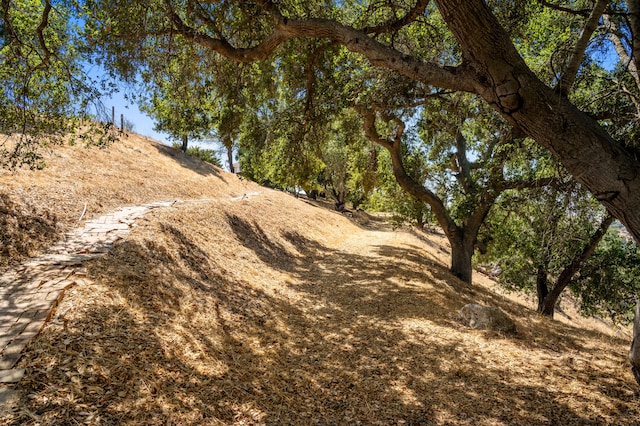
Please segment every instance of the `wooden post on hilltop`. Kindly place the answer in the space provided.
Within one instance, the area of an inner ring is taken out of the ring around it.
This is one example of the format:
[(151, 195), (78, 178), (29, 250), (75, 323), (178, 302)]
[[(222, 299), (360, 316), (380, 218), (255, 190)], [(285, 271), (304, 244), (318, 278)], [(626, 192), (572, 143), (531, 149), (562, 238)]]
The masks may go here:
[(121, 114), (121, 123), (120, 132), (121, 134), (124, 133), (124, 114)]
[(112, 106), (112, 123), (111, 123), (114, 128), (115, 128), (115, 106)]

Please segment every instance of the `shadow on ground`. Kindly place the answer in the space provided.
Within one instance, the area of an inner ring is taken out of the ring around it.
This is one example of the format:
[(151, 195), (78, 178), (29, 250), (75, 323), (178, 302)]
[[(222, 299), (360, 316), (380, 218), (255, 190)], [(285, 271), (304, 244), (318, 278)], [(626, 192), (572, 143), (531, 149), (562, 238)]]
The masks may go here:
[(162, 154), (167, 156), (173, 159), (181, 166), (204, 176), (214, 176), (220, 179), (224, 182), (226, 181), (220, 170), (211, 164), (201, 161), (201, 160), (183, 152), (178, 148), (173, 147), (158, 143), (151, 145), (154, 147)]
[[(452, 316), (457, 308), (468, 301), (497, 302), (489, 294), (479, 289), (462, 296), (445, 267), (419, 257), (412, 250), (384, 245), (371, 247), (378, 256), (363, 255), (328, 247), (293, 231), (271, 236), (257, 224), (234, 215), (226, 216), (232, 235), (261, 261), (254, 268), (270, 268), (291, 278), (278, 286), (260, 285), (242, 279), (235, 270), (221, 268), (215, 253), (196, 242), (176, 226), (164, 224), (157, 239), (120, 242), (107, 257), (92, 262), (89, 272), (110, 289), (106, 298), (96, 300), (75, 318), (63, 318), (44, 332), (28, 356), (29, 373), (21, 386), (29, 404), (12, 418), (13, 424), (57, 423), (126, 424), (288, 424), (313, 425), (359, 424), (376, 425), (491, 424), (525, 425), (538, 424), (628, 424), (629, 417), (620, 422), (581, 412), (561, 399), (545, 385), (524, 381), (505, 368), (492, 366), (454, 337), (461, 327)], [(597, 386), (620, 411), (635, 403), (633, 396), (616, 391), (621, 381), (611, 376)], [(546, 349), (543, 343), (495, 334), (492, 339), (512, 339), (532, 350)], [(566, 328), (559, 327), (563, 349), (580, 344), (578, 333), (570, 339)], [(566, 374), (583, 375), (584, 371), (566, 369)], [(472, 331), (478, 340), (486, 337), (487, 333)], [(626, 414), (637, 416), (637, 410)]]
[(0, 271), (10, 265), (15, 264), (37, 253), (42, 249), (50, 245), (58, 239), (62, 233), (56, 217), (48, 210), (43, 211), (21, 201), (14, 199), (6, 193), (0, 193)]

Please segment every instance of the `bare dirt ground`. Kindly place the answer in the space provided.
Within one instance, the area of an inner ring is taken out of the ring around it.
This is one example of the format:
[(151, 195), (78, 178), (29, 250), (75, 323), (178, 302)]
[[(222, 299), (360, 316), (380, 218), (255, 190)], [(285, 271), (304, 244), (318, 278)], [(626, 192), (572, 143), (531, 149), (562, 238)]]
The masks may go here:
[[(60, 230), (77, 223), (86, 202), (90, 216), (120, 205), (174, 198), (210, 198), (215, 200), (153, 211), (107, 255), (86, 265), (93, 283), (69, 290), (51, 321), (29, 347), (19, 364), (28, 371), (18, 386), (24, 400), (13, 412), (0, 414), (0, 424), (194, 424), (531, 425), (640, 424), (639, 391), (625, 360), (629, 340), (587, 327), (543, 319), (528, 308), (490, 289), (492, 284), (480, 275), (470, 289), (448, 274), (446, 245), (439, 236), (391, 230), (384, 222), (362, 213), (351, 219), (284, 194), (266, 190), (134, 136), (105, 151), (68, 148), (57, 151), (46, 171), (0, 175), (1, 192), (18, 208), (2, 214), (20, 223), (51, 215), (52, 235), (31, 245), (30, 228), (17, 226), (1, 232), (18, 234), (25, 243), (4, 256), (6, 266), (44, 248)], [(517, 335), (467, 329), (455, 319), (459, 308), (470, 302), (497, 306), (517, 321)], [(256, 196), (232, 199), (247, 192), (261, 192)]]

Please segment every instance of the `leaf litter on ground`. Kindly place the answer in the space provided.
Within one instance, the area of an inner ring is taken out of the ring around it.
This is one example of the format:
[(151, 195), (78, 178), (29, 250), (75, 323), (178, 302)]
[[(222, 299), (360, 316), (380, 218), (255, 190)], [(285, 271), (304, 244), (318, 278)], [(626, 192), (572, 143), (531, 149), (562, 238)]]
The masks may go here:
[[(381, 217), (358, 212), (351, 219), (316, 203), (259, 187), (141, 137), (131, 135), (105, 150), (64, 147), (52, 152), (45, 171), (0, 174), (3, 197), (24, 208), (16, 220), (48, 214), (56, 224), (53, 233), (29, 249), (2, 256), (4, 265), (14, 264), (41, 250), (75, 226), (86, 202), (87, 220), (120, 206), (170, 199), (207, 199), (201, 203), (177, 205), (152, 211), (106, 255), (85, 265), (91, 282), (69, 290), (53, 318), (28, 348), (19, 365), (28, 372), (17, 387), (23, 397), (18, 409), (0, 416), (6, 424), (298, 424), (429, 425), (640, 424), (637, 388), (626, 361), (627, 336), (608, 333), (595, 322), (572, 315), (554, 322), (537, 316), (529, 303), (498, 291), (492, 282), (479, 274), (469, 289), (447, 272), (447, 246), (441, 235), (405, 229), (392, 230)], [(517, 322), (516, 336), (464, 328), (455, 317), (465, 303), (479, 303), (498, 307)], [(3, 232), (20, 233), (19, 226)]]

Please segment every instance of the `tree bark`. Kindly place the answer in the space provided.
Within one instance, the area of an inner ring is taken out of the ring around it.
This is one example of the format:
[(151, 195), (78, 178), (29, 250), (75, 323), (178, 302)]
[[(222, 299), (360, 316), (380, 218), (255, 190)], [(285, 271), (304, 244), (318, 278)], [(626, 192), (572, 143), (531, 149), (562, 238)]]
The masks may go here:
[(574, 178), (590, 191), (612, 214), (624, 224), (637, 243), (640, 243), (640, 163), (619, 143), (612, 139), (596, 120), (578, 109), (567, 99), (546, 85), (529, 69), (505, 31), (484, 0), (435, 0), (438, 9), (460, 45), (463, 61), (459, 66), (441, 66), (403, 53), (376, 40), (364, 32), (332, 20), (322, 19), (299, 19), (284, 17), (277, 8), (277, 2), (260, 0), (259, 5), (270, 14), (274, 22), (274, 31), (263, 40), (247, 48), (235, 48), (226, 39), (216, 39), (187, 25), (170, 5), (167, 10), (174, 31), (190, 40), (236, 61), (249, 62), (267, 58), (282, 44), (291, 39), (305, 37), (328, 38), (367, 58), (373, 65), (383, 67), (430, 86), (475, 93), (481, 96), (507, 120), (556, 156)]
[(343, 190), (337, 191), (333, 188), (331, 188), (331, 193), (332, 197), (334, 200), (334, 209), (339, 212), (344, 212), (346, 209), (345, 204), (346, 206), (346, 192)]
[(553, 305), (550, 313), (549, 314), (545, 308), (544, 303), (549, 293), (548, 282), (548, 276), (547, 268), (541, 265), (539, 265), (537, 269), (536, 280), (536, 285), (538, 300), (538, 306), (537, 311), (543, 315), (548, 316), (553, 316), (553, 311), (555, 304)]
[(568, 287), (572, 280), (574, 275), (579, 271), (583, 264), (591, 255), (595, 250), (613, 221), (614, 217), (608, 214), (594, 234), (593, 234), (583, 250), (576, 254), (569, 264), (563, 269), (550, 292), (542, 299), (539, 298), (538, 312), (543, 315), (553, 318), (556, 304), (562, 292)]
[(227, 151), (227, 158), (229, 166), (229, 169), (231, 173), (235, 173), (235, 171), (233, 163), (233, 145), (232, 141), (228, 140), (225, 142), (225, 146)]
[(452, 274), (464, 282), (470, 284), (472, 281), (472, 259), (475, 245), (474, 243), (477, 235), (477, 231), (476, 234), (466, 238), (456, 239), (452, 241), (450, 239), (451, 251), (451, 268), (450, 270)]
[(633, 339), (630, 350), (629, 355), (630, 362), (632, 367), (631, 368), (635, 378), (636, 382), (640, 385), (640, 299), (636, 302), (636, 307), (635, 314), (633, 324)]
[(549, 150), (559, 159), (576, 180), (582, 184), (617, 218), (625, 225), (636, 241), (640, 244), (640, 164), (593, 119), (581, 111), (538, 79), (526, 65), (504, 30), (483, 0), (436, 0), (439, 10), (461, 46), (464, 63), (475, 72), (475, 91), (492, 105), (502, 116)]
[(184, 152), (186, 152), (188, 147), (188, 136), (184, 135), (182, 141), (181, 150)]

